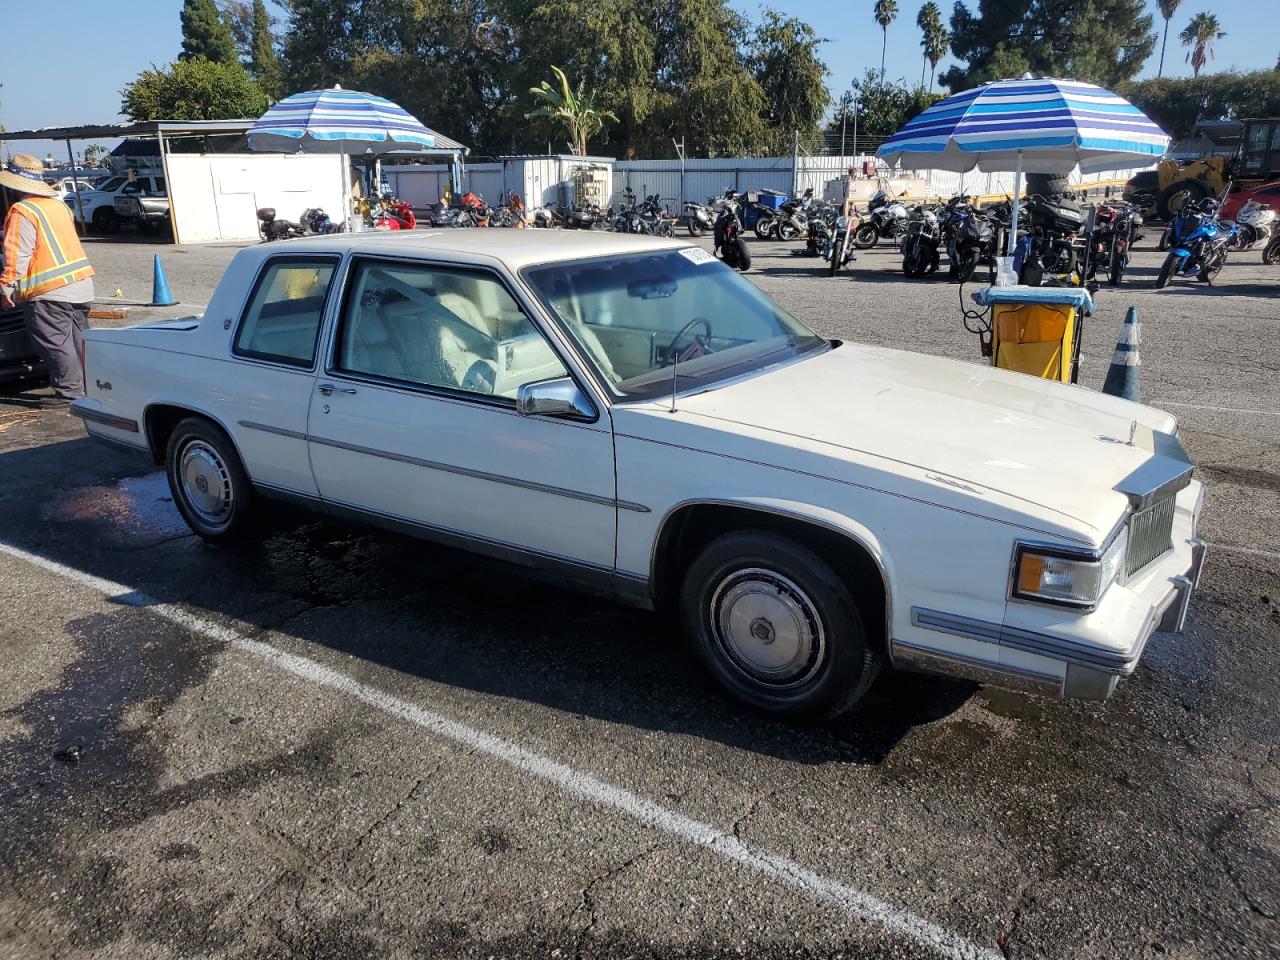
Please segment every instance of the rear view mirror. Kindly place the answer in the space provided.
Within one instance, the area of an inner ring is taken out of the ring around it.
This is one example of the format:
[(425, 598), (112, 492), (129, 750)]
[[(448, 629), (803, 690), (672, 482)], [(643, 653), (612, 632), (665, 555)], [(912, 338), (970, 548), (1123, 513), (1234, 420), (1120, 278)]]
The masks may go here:
[(591, 421), (597, 417), (595, 406), (570, 377), (564, 377), (522, 385), (518, 390), (516, 404), (517, 412), (523, 415), (556, 417), (566, 419)]

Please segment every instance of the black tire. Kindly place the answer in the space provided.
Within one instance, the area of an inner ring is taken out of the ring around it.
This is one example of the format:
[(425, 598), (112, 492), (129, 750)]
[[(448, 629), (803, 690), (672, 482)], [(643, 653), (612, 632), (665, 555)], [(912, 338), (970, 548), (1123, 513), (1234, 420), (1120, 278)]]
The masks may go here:
[(976, 248), (970, 248), (964, 251), (962, 258), (953, 271), (952, 276), (955, 281), (962, 284), (971, 281), (979, 263), (980, 253)]
[(1113, 242), (1111, 249), (1108, 278), (1109, 286), (1120, 286), (1127, 263), (1127, 257), (1119, 245)]
[(1263, 263), (1269, 265), (1280, 263), (1280, 233), (1277, 233), (1263, 250), (1261, 257)]
[(1210, 262), (1202, 264), (1198, 272), (1198, 279), (1207, 284), (1212, 284), (1219, 274), (1225, 265), (1226, 257), (1225, 253), (1219, 253), (1211, 256)]
[(854, 244), (856, 249), (869, 249), (875, 246), (878, 239), (878, 231), (874, 224), (870, 223), (866, 223), (859, 226), (856, 230), (854, 236)]
[(1199, 181), (1191, 180), (1175, 181), (1159, 193), (1156, 200), (1157, 214), (1160, 220), (1170, 221), (1181, 207), (1181, 203), (1173, 199), (1180, 193), (1186, 190), (1189, 194), (1185, 202), (1195, 202), (1209, 195), (1209, 189)]
[(753, 230), (758, 239), (765, 240), (770, 239), (777, 221), (772, 216), (762, 215), (757, 218), (753, 227)]
[(111, 207), (103, 206), (94, 211), (91, 217), (91, 226), (96, 233), (111, 234), (118, 232), (121, 226), (119, 218)]
[(836, 276), (840, 268), (840, 264), (843, 254), (843, 250), (844, 238), (839, 238), (834, 241), (832, 245), (831, 258), (828, 268), (828, 275), (832, 277)]
[(788, 242), (796, 239), (800, 236), (800, 230), (795, 223), (789, 220), (780, 220), (776, 222), (774, 231), (776, 235), (777, 239)]
[(1032, 173), (1026, 175), (1026, 191), (1028, 195), (1039, 194), (1046, 197), (1063, 194), (1071, 189), (1069, 174), (1044, 174)]
[(1168, 285), (1175, 269), (1182, 261), (1182, 257), (1174, 253), (1170, 252), (1162, 265), (1155, 282), (1155, 287), (1157, 290), (1162, 289)]
[(750, 251), (745, 241), (739, 236), (734, 238), (734, 242), (736, 250), (736, 258), (737, 262), (733, 265), (741, 272), (744, 272), (750, 269), (752, 261)]
[(232, 441), (220, 427), (201, 417), (190, 417), (180, 422), (170, 435), (166, 449), (165, 468), (174, 503), (193, 532), (210, 542), (230, 542), (241, 538), (252, 528), (254, 517), (254, 495), (251, 484)]
[[(881, 667), (882, 655), (866, 637), (862, 614), (848, 586), (824, 559), (803, 544), (771, 532), (746, 530), (722, 535), (711, 541), (688, 567), (680, 597), (680, 611), (684, 627), (707, 671), (728, 694), (755, 708), (777, 716), (813, 720), (830, 719), (848, 710), (868, 689)], [(754, 618), (750, 624), (733, 629), (735, 611)]]
[(702, 236), (706, 233), (705, 227), (697, 219), (691, 219), (687, 221), (687, 228), (690, 236), (694, 238), (698, 238)]

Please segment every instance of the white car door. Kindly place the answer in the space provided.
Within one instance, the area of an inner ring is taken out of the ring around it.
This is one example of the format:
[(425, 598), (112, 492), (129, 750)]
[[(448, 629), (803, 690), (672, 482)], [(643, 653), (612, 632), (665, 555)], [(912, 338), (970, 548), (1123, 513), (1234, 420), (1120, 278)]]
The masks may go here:
[(351, 263), (343, 307), (333, 337), (328, 370), (318, 377), (307, 428), (311, 462), (321, 497), (332, 508), (463, 546), (529, 563), (546, 564), (589, 579), (611, 577), (615, 561), (616, 501), (613, 442), (606, 410), (575, 420), (519, 414), (514, 401), (520, 385), (568, 376), (562, 360), (497, 272), (439, 264), (358, 258)]

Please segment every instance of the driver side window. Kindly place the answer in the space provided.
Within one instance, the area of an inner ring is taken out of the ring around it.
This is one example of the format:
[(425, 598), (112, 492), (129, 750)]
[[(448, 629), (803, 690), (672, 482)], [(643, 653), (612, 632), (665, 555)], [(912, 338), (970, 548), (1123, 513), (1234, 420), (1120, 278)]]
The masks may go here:
[(335, 366), (342, 371), (405, 383), (512, 399), (523, 384), (568, 375), (555, 353), (498, 279), (483, 272), (442, 267), (362, 260), (355, 263), (336, 350)]

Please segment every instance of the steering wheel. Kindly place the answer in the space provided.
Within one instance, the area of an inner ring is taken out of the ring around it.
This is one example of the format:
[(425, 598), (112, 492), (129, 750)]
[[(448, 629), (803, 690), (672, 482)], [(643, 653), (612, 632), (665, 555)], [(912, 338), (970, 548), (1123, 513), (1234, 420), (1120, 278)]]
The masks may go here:
[(703, 338), (695, 338), (700, 340), (703, 348), (710, 352), (710, 341), (712, 334), (710, 324), (705, 318), (695, 317), (683, 326), (674, 337), (668, 346), (667, 355), (668, 359), (674, 359), (676, 355), (676, 349), (683, 337), (693, 328), (700, 325), (705, 332)]

